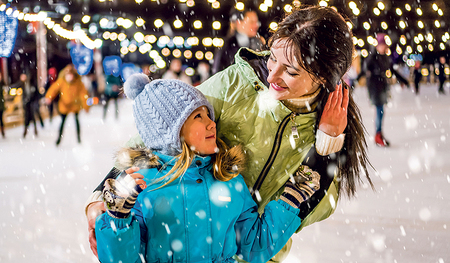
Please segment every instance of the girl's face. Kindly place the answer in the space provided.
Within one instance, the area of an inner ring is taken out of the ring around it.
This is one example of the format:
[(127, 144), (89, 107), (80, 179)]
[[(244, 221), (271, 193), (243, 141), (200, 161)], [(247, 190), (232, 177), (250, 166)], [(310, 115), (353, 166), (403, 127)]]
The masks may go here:
[(314, 93), (319, 87), (319, 83), (314, 82), (309, 73), (301, 67), (294, 57), (288, 59), (285, 55), (291, 53), (290, 47), (286, 43), (286, 39), (279, 39), (273, 42), (271, 49), (271, 54), (267, 64), (269, 70), (269, 74), (267, 81), (270, 83), (269, 90), (275, 100), (282, 100), (298, 98), (305, 95)]
[(213, 154), (217, 151), (216, 136), (216, 123), (210, 119), (209, 112), (206, 106), (203, 106), (196, 109), (188, 118), (182, 127), (180, 134), (188, 146), (196, 153), (202, 155), (208, 155)]

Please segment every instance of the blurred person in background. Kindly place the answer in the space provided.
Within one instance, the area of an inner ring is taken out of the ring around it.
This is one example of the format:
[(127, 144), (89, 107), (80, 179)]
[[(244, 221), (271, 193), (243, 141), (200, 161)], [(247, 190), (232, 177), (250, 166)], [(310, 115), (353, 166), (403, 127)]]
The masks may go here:
[(81, 143), (80, 130), (80, 126), (78, 116), (79, 111), (84, 108), (88, 112), (89, 108), (86, 103), (88, 97), (88, 93), (79, 75), (73, 65), (67, 65), (60, 73), (56, 82), (51, 85), (45, 97), (47, 105), (51, 104), (54, 98), (59, 95), (58, 108), (62, 120), (56, 145), (59, 145), (63, 136), (63, 131), (66, 118), (69, 113), (74, 113), (75, 117), (78, 143)]
[(118, 119), (118, 115), (119, 111), (118, 106), (118, 99), (121, 89), (122, 83), (120, 77), (116, 77), (113, 75), (110, 75), (106, 76), (106, 85), (104, 93), (105, 97), (103, 111), (103, 119), (106, 119), (106, 116), (108, 109), (109, 100), (113, 99), (115, 104), (115, 118)]
[[(52, 67), (48, 69), (48, 78), (46, 83), (44, 87), (46, 92), (47, 93), (51, 85), (56, 81), (57, 77), (57, 69), (54, 67)], [(51, 123), (52, 121), (54, 113), (54, 112), (58, 113), (57, 107), (58, 99), (59, 101), (59, 96), (53, 100), (51, 104), (47, 105), (49, 113), (49, 119)]]
[(259, 35), (258, 31), (260, 24), (257, 13), (250, 9), (242, 11), (232, 9), (230, 16), (230, 23), (235, 30), (232, 34), (225, 39), (222, 47), (217, 49), (214, 55), (214, 62), (212, 72), (214, 74), (226, 68), (230, 65), (234, 63), (234, 57), (240, 47), (247, 47), (256, 51), (264, 50), (265, 42), (264, 38)]
[(36, 120), (36, 118), (39, 118), (41, 126), (44, 127), (43, 121), (39, 111), (39, 102), (41, 95), (37, 89), (35, 81), (32, 76), (34, 76), (29, 72), (22, 72), (19, 77), (19, 81), (11, 85), (11, 88), (21, 88), (23, 92), (22, 95), (22, 99), (24, 114), (24, 127), (23, 138), (25, 138), (28, 132), (28, 127), (32, 121), (34, 125), (34, 133), (37, 137), (38, 134)]
[(196, 71), (196, 73), (193, 77), (194, 79), (193, 83), (193, 86), (196, 86), (200, 84), (206, 80), (210, 77), (210, 73), (211, 68), (209, 63), (202, 61), (198, 64)]
[(415, 92), (417, 96), (419, 93), (419, 84), (423, 76), (421, 72), (421, 63), (420, 61), (416, 61), (414, 67), (413, 76), (415, 88)]
[(442, 55), (439, 59), (438, 69), (439, 71), (438, 77), (439, 81), (439, 85), (438, 92), (440, 94), (445, 94), (444, 88), (444, 84), (447, 79), (447, 77), (445, 73), (446, 63), (446, 58), (443, 56)]
[(0, 129), (2, 137), (5, 138), (4, 126), (3, 117), (3, 113), (5, 109), (4, 89), (4, 83), (1, 72), (0, 73)]
[(192, 85), (192, 81), (190, 77), (184, 72), (182, 62), (180, 59), (175, 58), (170, 61), (170, 65), (168, 70), (162, 75), (162, 79), (177, 79), (182, 81), (188, 84)]
[(366, 74), (369, 97), (372, 103), (376, 108), (376, 122), (375, 120), (376, 129), (375, 142), (377, 146), (386, 147), (390, 145), (390, 144), (385, 138), (382, 132), (382, 125), (384, 114), (384, 106), (387, 102), (389, 94), (389, 87), (388, 78), (386, 74), (389, 71), (398, 78), (396, 79), (409, 87), (408, 81), (401, 76), (393, 67), (393, 63), (391, 58), (386, 53), (389, 47), (386, 43), (385, 38), (386, 34), (382, 33), (377, 33), (376, 38), (378, 43), (375, 51), (372, 51), (372, 54), (368, 56), (365, 62), (364, 70), (362, 70), (357, 79), (358, 80), (364, 75)]

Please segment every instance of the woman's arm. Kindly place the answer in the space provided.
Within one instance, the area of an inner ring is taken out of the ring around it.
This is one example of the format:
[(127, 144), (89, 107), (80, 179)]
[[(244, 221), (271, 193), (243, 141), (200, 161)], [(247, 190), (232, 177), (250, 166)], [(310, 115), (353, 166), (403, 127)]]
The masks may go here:
[(397, 71), (394, 69), (392, 63), (390, 69), (393, 74), (397, 77), (398, 81), (403, 83), (407, 86), (409, 86), (409, 82)]
[[(244, 206), (241, 214), (236, 223), (235, 228), (237, 235), (237, 242), (238, 248), (237, 255), (248, 262), (266, 262), (281, 250), (292, 235), (300, 225), (301, 221), (298, 216), (299, 210), (289, 205), (281, 200), (269, 202), (265, 208), (264, 213), (260, 216), (257, 210), (257, 205), (251, 197), (250, 193), (245, 186), (243, 195), (244, 201)], [(241, 179), (243, 184), (243, 179)]]

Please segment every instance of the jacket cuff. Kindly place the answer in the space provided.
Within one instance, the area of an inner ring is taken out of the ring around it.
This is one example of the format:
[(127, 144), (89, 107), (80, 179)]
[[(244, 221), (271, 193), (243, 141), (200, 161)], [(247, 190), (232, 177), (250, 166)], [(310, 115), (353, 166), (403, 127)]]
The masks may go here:
[(126, 228), (130, 226), (133, 218), (131, 215), (129, 215), (125, 218), (116, 218), (112, 216), (108, 213), (104, 213), (105, 218), (107, 222), (113, 223), (114, 225), (117, 229), (121, 229)]
[(316, 150), (319, 155), (324, 156), (334, 153), (338, 152), (342, 149), (345, 139), (345, 134), (340, 134), (339, 136), (335, 137), (330, 136), (318, 129), (316, 133), (316, 145), (315, 143)]
[(87, 215), (87, 211), (90, 204), (97, 202), (103, 202), (102, 197), (102, 192), (100, 191), (94, 191), (89, 197), (86, 202), (85, 205), (85, 215)]
[(300, 209), (294, 206), (287, 202), (289, 202), (289, 201), (283, 198), (281, 198), (276, 201), (276, 202), (284, 207), (284, 208), (292, 213), (293, 213), (298, 216)]

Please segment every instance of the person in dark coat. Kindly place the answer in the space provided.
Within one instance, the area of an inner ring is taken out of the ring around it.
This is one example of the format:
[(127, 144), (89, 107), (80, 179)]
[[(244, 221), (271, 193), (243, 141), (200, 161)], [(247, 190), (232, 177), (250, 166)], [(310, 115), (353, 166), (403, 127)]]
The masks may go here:
[(3, 81), (1, 71), (0, 73), (0, 130), (3, 138), (5, 138), (4, 126), (3, 119), (3, 113), (5, 109), (5, 103), (3, 85), (4, 87), (4, 83)]
[(260, 26), (260, 23), (256, 12), (249, 9), (244, 11), (232, 10), (230, 17), (230, 24), (235, 25), (235, 31), (224, 40), (224, 45), (215, 51), (212, 73), (214, 74), (226, 68), (230, 65), (234, 63), (234, 56), (241, 47), (248, 47), (253, 50), (260, 51), (264, 49), (265, 41), (257, 32)]
[[(57, 73), (57, 69), (54, 67), (52, 67), (48, 69), (48, 78), (46, 83), (44, 87), (45, 88), (45, 92), (47, 92), (51, 85), (56, 81), (58, 75)], [(51, 104), (47, 105), (49, 113), (49, 119), (51, 123), (53, 118), (53, 116), (55, 111), (58, 115), (58, 109), (57, 105), (58, 101), (59, 98), (55, 98), (52, 102)]]
[(390, 57), (386, 53), (389, 48), (385, 40), (385, 34), (380, 33), (376, 36), (378, 43), (375, 50), (365, 61), (365, 69), (358, 76), (357, 80), (363, 75), (365, 74), (367, 79), (367, 85), (370, 99), (372, 103), (376, 108), (376, 131), (375, 142), (377, 146), (384, 147), (389, 146), (389, 142), (385, 138), (382, 132), (382, 124), (384, 113), (384, 105), (387, 103), (389, 88), (388, 78), (386, 74), (388, 70), (397, 77), (397, 80), (403, 83), (407, 86), (409, 86), (408, 81), (401, 76), (393, 67), (393, 63)]
[(415, 88), (415, 92), (417, 96), (419, 93), (419, 84), (423, 76), (421, 72), (421, 65), (420, 61), (416, 61), (413, 73)]
[(107, 77), (106, 75), (106, 82), (105, 93), (104, 91), (105, 98), (103, 110), (103, 119), (106, 119), (106, 115), (108, 111), (108, 108), (109, 100), (113, 99), (115, 104), (115, 118), (118, 119), (118, 115), (119, 111), (118, 106), (118, 100), (121, 89), (122, 83), (120, 79), (120, 77), (116, 77), (112, 75), (108, 75)]
[(439, 82), (439, 86), (438, 93), (441, 94), (445, 94), (444, 88), (444, 84), (447, 79), (447, 77), (445, 74), (445, 68), (446, 60), (444, 56), (441, 56), (439, 59), (439, 72), (438, 76)]
[(21, 73), (20, 78), (19, 76), (19, 81), (10, 86), (13, 88), (19, 88), (23, 89), (22, 100), (24, 112), (24, 127), (23, 138), (25, 138), (28, 132), (28, 127), (32, 121), (34, 125), (34, 133), (37, 137), (38, 134), (36, 122), (36, 117), (39, 118), (41, 126), (44, 127), (43, 120), (39, 112), (39, 102), (41, 95), (38, 90), (35, 83), (30, 76), (26, 73)]

